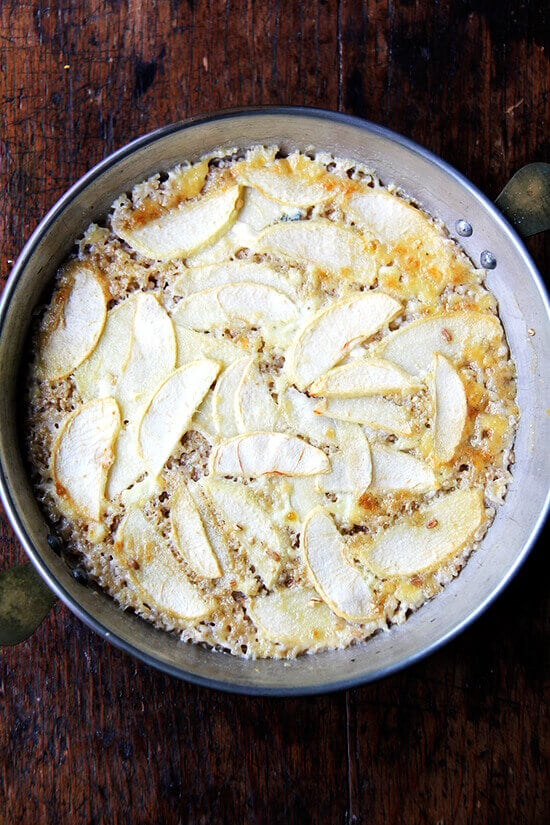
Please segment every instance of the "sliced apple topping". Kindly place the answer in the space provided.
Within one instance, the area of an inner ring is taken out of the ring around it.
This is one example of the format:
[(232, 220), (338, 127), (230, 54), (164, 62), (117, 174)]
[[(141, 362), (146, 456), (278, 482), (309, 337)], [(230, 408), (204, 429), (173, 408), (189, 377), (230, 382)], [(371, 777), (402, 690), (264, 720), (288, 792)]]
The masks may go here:
[(280, 220), (296, 216), (296, 208), (285, 206), (267, 198), (258, 191), (247, 186), (241, 193), (244, 203), (234, 224), (227, 232), (216, 241), (187, 259), (188, 265), (194, 267), (226, 263), (241, 250), (252, 248), (255, 244), (257, 234), (266, 227)]
[(327, 172), (323, 165), (295, 151), (286, 158), (281, 158), (262, 166), (256, 163), (242, 162), (235, 167), (237, 179), (240, 183), (257, 189), (269, 198), (282, 203), (291, 204), (296, 207), (308, 207), (318, 203), (323, 203), (335, 196), (338, 191), (338, 180)]
[(235, 395), (234, 404), (234, 413), (238, 431), (243, 434), (258, 431), (275, 429), (278, 417), (278, 409), (269, 391), (265, 377), (261, 374), (256, 362), (250, 361), (244, 370)]
[(46, 318), (40, 353), (41, 365), (45, 379), (52, 381), (67, 377), (74, 370), (92, 353), (98, 342), (106, 322), (109, 294), (107, 284), (102, 274), (89, 262), (76, 261), (65, 268), (62, 279)]
[(437, 485), (433, 470), (424, 462), (412, 455), (381, 444), (371, 444), (371, 450), (373, 470), (372, 485), (371, 490), (387, 492), (403, 490), (420, 493), (435, 489)]
[(440, 235), (434, 225), (421, 210), (383, 189), (365, 188), (363, 192), (351, 195), (346, 209), (355, 222), (363, 231), (381, 241), (388, 246), (392, 246), (402, 239), (411, 238), (428, 240), (432, 243), (438, 242), (443, 250), (445, 242), (450, 242)]
[(267, 511), (259, 504), (257, 498), (251, 489), (240, 484), (209, 478), (204, 488), (211, 498), (215, 509), (221, 513), (225, 527), (225, 531), (230, 534), (233, 540), (242, 546), (249, 561), (253, 566), (267, 588), (272, 588), (278, 577), (283, 561), (291, 550), (288, 538), (272, 522)]
[(341, 278), (353, 278), (367, 285), (371, 284), (376, 276), (376, 264), (368, 250), (366, 241), (354, 230), (323, 218), (310, 219), (312, 220), (289, 221), (273, 225), (265, 230), (258, 238), (255, 251), (283, 257), (289, 260), (312, 266), (322, 271)]
[(295, 295), (299, 282), (300, 275), (296, 270), (290, 269), (284, 273), (280, 273), (267, 263), (258, 263), (250, 261), (232, 260), (221, 264), (189, 268), (178, 278), (173, 287), (173, 291), (176, 296), (186, 297), (194, 293), (217, 287), (244, 282), (253, 283), (269, 286), (283, 292), (291, 298)]
[(113, 213), (112, 226), (115, 233), (139, 253), (155, 260), (169, 260), (177, 258), (186, 258), (218, 238), (230, 228), (235, 221), (242, 203), (239, 185), (232, 184), (227, 186), (218, 188), (196, 200), (182, 202), (170, 209), (164, 209), (150, 220), (143, 218), (139, 221), (134, 221), (123, 213)]
[(150, 397), (161, 381), (173, 371), (176, 361), (176, 344), (174, 328), (171, 319), (155, 297), (151, 293), (138, 294), (132, 333), (132, 343), (129, 357), (118, 382), (114, 394), (121, 407), (123, 419), (135, 419), (142, 406)]
[(247, 339), (233, 340), (217, 335), (196, 331), (177, 323), (177, 319), (173, 318), (177, 344), (177, 366), (181, 366), (198, 358), (206, 358), (214, 360), (226, 367), (246, 355), (249, 350)]
[(390, 361), (376, 358), (355, 358), (348, 363), (332, 369), (313, 382), (308, 391), (311, 396), (338, 397), (351, 397), (381, 395), (392, 393), (403, 395), (413, 393), (421, 387), (420, 383)]
[(328, 474), (318, 476), (315, 483), (324, 493), (351, 493), (357, 496), (364, 492), (370, 485), (372, 477), (372, 466), (370, 445), (361, 427), (355, 424), (340, 424), (338, 428), (338, 449), (330, 456), (331, 470)]
[(247, 607), (247, 613), (257, 627), (260, 635), (272, 641), (286, 645), (298, 652), (319, 647), (333, 647), (338, 645), (338, 632), (340, 628), (338, 619), (325, 603), (319, 600), (316, 591), (311, 588), (280, 589), (252, 599)]
[(132, 509), (120, 524), (113, 548), (114, 559), (123, 569), (128, 580), (140, 591), (144, 591), (145, 595), (139, 594), (143, 600), (179, 619), (198, 620), (206, 617), (212, 612), (213, 603), (206, 601), (195, 586), (189, 580), (182, 565), (174, 557), (165, 539), (147, 520), (140, 510)]
[(328, 512), (322, 508), (316, 508), (308, 515), (303, 528), (301, 539), (301, 549), (311, 578), (315, 588), (334, 613), (352, 622), (362, 622), (371, 621), (378, 618), (374, 603), (372, 590), (367, 581), (358, 570), (347, 563), (343, 553), (345, 543)]
[(146, 467), (138, 452), (137, 439), (137, 423), (133, 420), (122, 426), (117, 439), (114, 460), (108, 478), (106, 490), (107, 499), (111, 500), (128, 489), (142, 476), (146, 473)]
[(482, 359), (484, 352), (498, 347), (502, 341), (502, 328), (497, 317), (476, 311), (466, 311), (453, 313), (443, 313), (406, 324), (382, 340), (378, 352), (385, 358), (397, 364), (413, 375), (421, 375), (431, 370), (434, 352), (439, 352), (460, 367), (466, 359)]
[(249, 478), (270, 474), (288, 476), (305, 476), (330, 472), (330, 462), (324, 452), (299, 438), (285, 433), (257, 432), (235, 437), (216, 446), (212, 452), (210, 460), (211, 472), (219, 475)]
[(251, 358), (245, 357), (236, 361), (224, 370), (216, 384), (212, 398), (212, 414), (217, 434), (227, 438), (238, 435), (240, 431), (236, 419), (236, 400), (237, 390), (245, 373), (252, 362)]
[(138, 444), (140, 453), (148, 469), (154, 476), (158, 475), (180, 439), (189, 428), (193, 416), (218, 374), (220, 367), (217, 362), (203, 359), (186, 364), (178, 369), (164, 381), (155, 393), (145, 411), (138, 430)]
[(287, 323), (297, 320), (298, 314), (297, 306), (280, 290), (261, 284), (242, 282), (209, 289), (194, 293), (178, 303), (173, 314), (174, 322), (194, 329), (207, 331), (213, 329), (237, 328), (241, 326), (256, 327), (266, 324)]
[(108, 472), (114, 457), (113, 446), (120, 427), (120, 413), (116, 401), (112, 398), (93, 400), (83, 405), (66, 418), (52, 449), (51, 470), (56, 492), (64, 509), (75, 514), (78, 518), (99, 521), (104, 503), (104, 492)]
[(441, 353), (434, 353), (434, 379), (433, 386), (435, 414), (434, 419), (434, 456), (437, 464), (451, 462), (462, 439), (468, 413), (466, 393), (463, 382), (457, 370)]
[(295, 432), (317, 441), (322, 444), (333, 444), (336, 439), (336, 433), (334, 422), (327, 419), (315, 411), (319, 403), (318, 399), (312, 398), (292, 387), (288, 387), (282, 396), (281, 406), (288, 427)]
[(332, 398), (320, 400), (315, 409), (316, 413), (334, 419), (367, 425), (374, 429), (380, 429), (390, 433), (407, 436), (412, 434), (413, 430), (412, 414), (407, 407), (400, 406), (387, 399), (376, 397), (361, 397), (357, 398)]
[(219, 578), (222, 574), (221, 567), (208, 538), (200, 515), (193, 499), (184, 483), (181, 483), (171, 498), (170, 504), (171, 526), (176, 545), (180, 553), (198, 575), (204, 578), (213, 579)]
[(300, 389), (305, 389), (316, 379), (344, 358), (354, 346), (375, 334), (386, 324), (399, 314), (402, 308), (400, 303), (389, 296), (376, 292), (366, 292), (332, 304), (316, 313), (301, 330), (287, 357), (286, 370), (289, 380)]
[(108, 311), (106, 322), (96, 347), (89, 356), (76, 370), (73, 376), (78, 390), (84, 401), (99, 397), (111, 395), (122, 372), (128, 360), (132, 344), (132, 333), (137, 304), (135, 295), (130, 297)]
[[(434, 503), (420, 509), (413, 517), (405, 516), (372, 542), (362, 540), (364, 544), (361, 554), (365, 561), (375, 574), (381, 577), (392, 576), (406, 576), (433, 571), (458, 554), (462, 548), (471, 542), (486, 519), (482, 490), (476, 489), (460, 489), (442, 496)], [(360, 551), (360, 540), (354, 550)]]

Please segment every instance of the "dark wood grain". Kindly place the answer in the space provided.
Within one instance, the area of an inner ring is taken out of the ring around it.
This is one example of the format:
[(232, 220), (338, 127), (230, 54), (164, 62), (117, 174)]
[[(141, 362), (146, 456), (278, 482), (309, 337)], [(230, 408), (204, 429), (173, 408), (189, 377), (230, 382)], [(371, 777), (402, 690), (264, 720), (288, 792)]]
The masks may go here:
[[(525, 823), (537, 825), (550, 821), (549, 625), (550, 603), (544, 544), (540, 543), (504, 596), (465, 634), (426, 661), (379, 684), (328, 697), (278, 701), (227, 696), (177, 682), (142, 665), (100, 640), (59, 603), (30, 641), (0, 653), (0, 823), (310, 823)], [(437, 152), (494, 198), (509, 176), (528, 160), (550, 160), (550, 17), (547, 4), (534, 0), (495, 3), (442, 0), (438, 3), (332, 0), (304, 3), (287, 0), (163, 1), (75, 0), (35, 3), (6, 0), (0, 3), (0, 271), (3, 279), (33, 227), (69, 184), (100, 159), (135, 136), (178, 118), (223, 107), (250, 104), (304, 104), (344, 110), (385, 124)], [(1, 566), (21, 560), (22, 554), (5, 519), (0, 527)], [(550, 241), (541, 235), (528, 243), (541, 272), (549, 272)]]

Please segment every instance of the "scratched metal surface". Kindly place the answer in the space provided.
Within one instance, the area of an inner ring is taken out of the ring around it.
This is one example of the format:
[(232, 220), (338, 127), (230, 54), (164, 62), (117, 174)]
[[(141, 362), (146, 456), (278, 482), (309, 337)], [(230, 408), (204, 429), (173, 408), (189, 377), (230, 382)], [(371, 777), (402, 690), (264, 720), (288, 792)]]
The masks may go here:
[[(103, 642), (59, 604), (29, 642), (0, 653), (0, 822), (247, 823), (543, 823), (550, 819), (548, 701), (550, 697), (549, 635), (550, 611), (543, 540), (503, 597), (463, 636), (425, 662), (382, 683), (327, 697), (278, 701), (226, 696), (178, 682), (144, 667)], [(438, 153), (494, 198), (515, 169), (532, 160), (550, 160), (550, 15), (539, 0), (500, 3), (442, 0), (438, 3), (324, 0), (312, 3), (241, 0), (222, 2), (134, 2), (67, 0), (37, 3), (0, 2), (0, 273), (3, 278), (36, 223), (62, 192), (94, 163), (135, 136), (182, 117), (229, 106), (276, 103), (317, 105), (357, 114), (394, 128)], [(21, 552), (4, 517), (0, 523), (1, 567), (20, 561)], [(542, 236), (529, 240), (530, 248), (542, 273), (549, 272), (550, 240)]]

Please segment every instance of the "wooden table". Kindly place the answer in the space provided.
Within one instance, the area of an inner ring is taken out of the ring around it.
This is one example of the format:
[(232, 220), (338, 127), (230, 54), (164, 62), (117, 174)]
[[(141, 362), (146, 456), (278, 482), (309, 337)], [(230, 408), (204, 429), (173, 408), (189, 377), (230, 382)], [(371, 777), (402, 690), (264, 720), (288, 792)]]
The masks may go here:
[[(545, 823), (550, 821), (549, 756), (549, 591), (541, 542), (507, 591), (465, 634), (426, 661), (378, 684), (320, 698), (285, 700), (239, 698), (187, 685), (149, 669), (100, 640), (59, 603), (28, 643), (1, 652), (0, 823), (292, 823)], [(292, 2), (288, 0), (165, 1), (59, 0), (55, 4), (6, 0), (0, 4), (1, 275), (5, 277), (31, 230), (64, 190), (93, 164), (135, 136), (179, 118), (224, 107), (254, 104), (306, 104), (347, 111), (391, 127), (441, 155), (493, 198), (516, 169), (530, 160), (550, 160), (550, 13), (540, 0), (495, 3), (442, 0), (438, 3), (335, 0)], [(20, 561), (23, 555), (4, 518), (1, 525), (2, 567)], [(533, 237), (528, 244), (542, 273), (549, 271), (550, 238)]]

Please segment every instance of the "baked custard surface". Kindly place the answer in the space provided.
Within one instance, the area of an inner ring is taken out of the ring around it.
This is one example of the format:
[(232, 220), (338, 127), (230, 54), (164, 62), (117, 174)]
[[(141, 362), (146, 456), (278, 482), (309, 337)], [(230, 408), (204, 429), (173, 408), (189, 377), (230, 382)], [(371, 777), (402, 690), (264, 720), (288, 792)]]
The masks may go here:
[(248, 657), (294, 657), (301, 653), (348, 646), (404, 619), (455, 577), (485, 533), (506, 493), (517, 419), (515, 375), (494, 298), (484, 284), (485, 272), (476, 268), (439, 225), (394, 186), (384, 187), (368, 168), (329, 155), (294, 153), (285, 158), (275, 147), (255, 147), (245, 152), (219, 152), (143, 182), (117, 200), (104, 226), (91, 225), (77, 245), (77, 252), (58, 274), (51, 299), (37, 321), (26, 379), (25, 444), (35, 491), (53, 528), (98, 584), (120, 604), (182, 639)]

